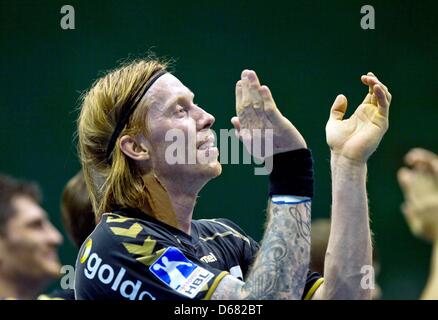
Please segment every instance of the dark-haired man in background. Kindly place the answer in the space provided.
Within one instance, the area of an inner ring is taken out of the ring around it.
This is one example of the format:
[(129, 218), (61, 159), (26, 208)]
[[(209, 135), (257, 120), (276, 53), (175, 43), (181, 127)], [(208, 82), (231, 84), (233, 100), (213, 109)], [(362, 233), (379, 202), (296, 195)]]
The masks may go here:
[(62, 236), (49, 220), (45, 211), (40, 205), (41, 193), (37, 184), (19, 180), (0, 174), (0, 298), (35, 299), (44, 290), (46, 286), (60, 275), (60, 263), (57, 250), (63, 240)]

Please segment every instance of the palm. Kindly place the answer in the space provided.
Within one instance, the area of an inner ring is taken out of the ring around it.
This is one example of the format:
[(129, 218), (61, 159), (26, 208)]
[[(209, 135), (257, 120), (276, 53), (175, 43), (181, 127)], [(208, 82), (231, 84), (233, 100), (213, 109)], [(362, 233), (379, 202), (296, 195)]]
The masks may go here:
[(411, 229), (415, 235), (420, 236), (432, 241), (435, 240), (438, 235), (438, 173), (423, 172), (420, 170), (412, 170), (404, 168), (400, 171), (399, 176), (400, 184), (404, 193), (405, 198), (405, 202), (402, 208)]
[(326, 130), (327, 142), (331, 149), (351, 159), (366, 159), (375, 151), (387, 128), (387, 123), (378, 112), (376, 106), (369, 104), (362, 104), (348, 120), (340, 120), (332, 119), (327, 123)]
[(391, 96), (385, 87), (373, 76), (366, 77), (366, 79), (362, 81), (370, 86), (370, 92), (365, 98), (362, 104), (357, 108), (352, 116), (347, 119), (343, 119), (347, 108), (347, 101), (345, 97), (341, 95), (337, 97), (332, 107), (330, 118), (326, 126), (326, 137), (328, 145), (333, 152), (355, 161), (366, 161), (369, 157), (376, 149), (380, 142), (388, 127), (388, 112)]

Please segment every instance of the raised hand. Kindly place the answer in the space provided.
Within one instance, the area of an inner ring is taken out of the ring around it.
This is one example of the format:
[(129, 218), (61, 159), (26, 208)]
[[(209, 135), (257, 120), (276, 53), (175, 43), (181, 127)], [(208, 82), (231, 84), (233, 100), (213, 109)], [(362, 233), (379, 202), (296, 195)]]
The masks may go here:
[(410, 168), (405, 167), (400, 169), (398, 173), (398, 177), (399, 183), (404, 195), (405, 200), (401, 207), (412, 233), (417, 236), (435, 242), (438, 238), (438, 156), (427, 150), (417, 148), (410, 151), (405, 157), (405, 162)]
[[(237, 132), (238, 136), (242, 141), (250, 154), (255, 155), (252, 146), (255, 136), (261, 131), (261, 139), (262, 145), (258, 146), (264, 150), (265, 140), (265, 130), (272, 129), (273, 145), (272, 153), (274, 154), (303, 148), (307, 147), (306, 142), (299, 132), (288, 119), (283, 116), (277, 107), (268, 86), (261, 85), (255, 72), (251, 70), (244, 70), (241, 75), (241, 79), (236, 84), (236, 112), (237, 116), (233, 117), (231, 121)], [(273, 154), (264, 154), (263, 159)]]
[(414, 148), (407, 153), (405, 157), (405, 163), (409, 166), (415, 169), (425, 172), (433, 174), (438, 175), (438, 156), (432, 152), (421, 148)]
[(326, 136), (327, 142), (331, 150), (335, 155), (342, 156), (350, 160), (363, 163), (367, 161), (371, 154), (375, 151), (388, 128), (389, 107), (391, 102), (392, 97), (386, 86), (381, 83), (374, 74), (370, 73), (361, 77), (361, 82), (369, 87), (369, 91), (362, 103), (358, 107), (350, 118), (344, 119), (347, 108), (347, 98), (343, 95), (338, 95), (332, 106), (329, 119), (326, 126)]

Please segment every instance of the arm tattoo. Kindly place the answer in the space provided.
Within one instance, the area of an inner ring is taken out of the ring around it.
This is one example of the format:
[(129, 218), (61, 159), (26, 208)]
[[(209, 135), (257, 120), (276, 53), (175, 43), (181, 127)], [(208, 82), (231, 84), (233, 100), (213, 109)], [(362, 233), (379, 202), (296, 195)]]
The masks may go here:
[[(296, 206), (288, 208), (289, 212), (293, 218), (294, 218), (297, 223), (298, 232), (300, 237), (310, 245), (310, 236), (311, 230), (310, 219), (308, 219), (308, 215), (307, 210), (303, 212), (299, 210), (298, 210)], [(310, 207), (309, 210), (310, 212)]]
[[(217, 299), (280, 299), (300, 299), (304, 288), (310, 257), (310, 220), (311, 202), (306, 202), (295, 205), (270, 203), (268, 209), (269, 217), (263, 241), (256, 260), (253, 265), (245, 283), (232, 281), (226, 277), (219, 285), (212, 298)], [(236, 296), (231, 292), (236, 292), (236, 288), (242, 293)]]

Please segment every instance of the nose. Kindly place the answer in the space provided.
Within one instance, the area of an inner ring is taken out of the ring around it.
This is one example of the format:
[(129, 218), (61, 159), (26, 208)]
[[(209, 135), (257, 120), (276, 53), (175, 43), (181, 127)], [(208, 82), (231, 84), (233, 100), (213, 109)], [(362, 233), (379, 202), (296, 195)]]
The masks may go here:
[(215, 121), (215, 120), (214, 116), (199, 107), (196, 107), (200, 110), (198, 110), (199, 114), (197, 121), (197, 128), (199, 131), (209, 129), (212, 127)]
[(50, 244), (54, 246), (58, 246), (62, 244), (63, 242), (63, 237), (59, 231), (49, 222), (47, 226), (47, 233), (48, 239)]

